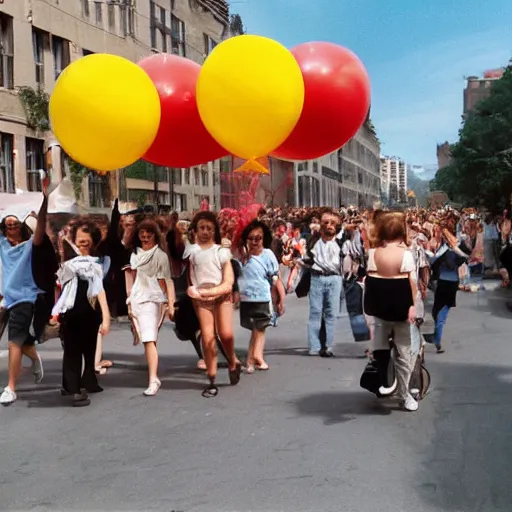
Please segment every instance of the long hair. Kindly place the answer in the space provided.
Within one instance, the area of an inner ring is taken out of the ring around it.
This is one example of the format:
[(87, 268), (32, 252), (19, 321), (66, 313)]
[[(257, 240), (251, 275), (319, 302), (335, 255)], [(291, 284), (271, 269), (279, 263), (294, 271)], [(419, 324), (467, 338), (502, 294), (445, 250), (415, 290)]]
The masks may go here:
[(135, 253), (138, 247), (141, 247), (141, 242), (139, 238), (139, 232), (143, 230), (155, 235), (155, 241), (159, 248), (165, 252), (165, 246), (163, 240), (162, 233), (158, 223), (154, 220), (150, 218), (145, 218), (138, 222), (134, 227), (129, 239), (127, 243), (127, 248), (131, 251)]
[(267, 249), (271, 247), (272, 241), (273, 240), (272, 233), (269, 227), (264, 223), (258, 220), (254, 220), (250, 223), (249, 223), (243, 231), (241, 237), (241, 241), (244, 247), (246, 247), (248, 238), (251, 232), (257, 229), (261, 229), (263, 233), (263, 247)]
[(204, 220), (211, 222), (214, 226), (214, 240), (215, 244), (221, 244), (221, 234), (219, 225), (217, 221), (217, 217), (214, 212), (206, 211), (200, 211), (195, 214), (188, 230), (192, 231), (195, 235), (197, 232), (197, 228), (199, 221)]

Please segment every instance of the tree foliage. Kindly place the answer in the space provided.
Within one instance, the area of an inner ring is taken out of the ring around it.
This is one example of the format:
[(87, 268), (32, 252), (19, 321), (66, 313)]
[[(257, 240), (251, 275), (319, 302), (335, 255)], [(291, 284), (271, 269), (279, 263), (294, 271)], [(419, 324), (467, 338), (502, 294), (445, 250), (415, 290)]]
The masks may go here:
[(502, 78), (493, 83), (489, 97), (478, 103), (474, 111), (469, 114), (459, 132), (459, 141), (451, 146), (452, 164), (439, 170), (430, 186), (431, 190), (442, 190), (453, 200), (467, 205), (482, 206), (498, 211), (509, 202), (512, 191), (512, 61), (505, 70)]
[(242, 35), (246, 33), (241, 16), (240, 15), (235, 13), (230, 15), (230, 31), (233, 36)]

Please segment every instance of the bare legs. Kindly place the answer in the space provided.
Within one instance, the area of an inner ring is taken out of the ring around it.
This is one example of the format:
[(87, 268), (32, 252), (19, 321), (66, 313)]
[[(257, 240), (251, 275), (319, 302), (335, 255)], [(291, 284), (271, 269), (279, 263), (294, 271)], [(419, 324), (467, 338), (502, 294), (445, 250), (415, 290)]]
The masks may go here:
[(247, 373), (253, 373), (256, 368), (263, 370), (268, 370), (268, 366), (264, 359), (265, 335), (265, 331), (262, 331), (254, 329), (251, 334), (249, 349), (247, 360)]
[(143, 392), (147, 396), (152, 396), (156, 394), (161, 385), (161, 383), (157, 376), (158, 370), (158, 354), (156, 342), (145, 342), (144, 345), (145, 354), (148, 366), (148, 371), (149, 383), (148, 388)]
[(27, 356), (34, 363), (38, 361), (38, 356), (35, 345), (23, 346), (21, 347), (15, 343), (9, 341), (8, 345), (9, 353), (9, 374), (8, 387), (14, 392), (16, 388), (16, 384), (21, 371), (22, 361), (23, 355)]
[(232, 326), (232, 305), (230, 301), (203, 306), (194, 301), (194, 306), (200, 323), (202, 338), (204, 355), (209, 383), (209, 387), (204, 390), (203, 396), (208, 397), (215, 397), (218, 393), (218, 389), (215, 382), (218, 366), (216, 332), (224, 349), (228, 360), (230, 381), (233, 386), (238, 383), (240, 376), (240, 365), (238, 364), (234, 349), (234, 340)]

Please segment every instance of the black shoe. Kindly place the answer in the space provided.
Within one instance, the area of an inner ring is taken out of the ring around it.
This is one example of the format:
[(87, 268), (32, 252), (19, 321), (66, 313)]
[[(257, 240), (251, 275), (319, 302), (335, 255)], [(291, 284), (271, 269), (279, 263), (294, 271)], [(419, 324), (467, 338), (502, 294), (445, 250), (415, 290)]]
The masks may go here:
[(82, 393), (75, 393), (73, 396), (73, 407), (80, 407), (89, 406), (90, 404), (90, 400), (87, 395), (88, 394)]
[(325, 348), (321, 349), (319, 355), (324, 358), (331, 358), (335, 357), (335, 356), (331, 348)]

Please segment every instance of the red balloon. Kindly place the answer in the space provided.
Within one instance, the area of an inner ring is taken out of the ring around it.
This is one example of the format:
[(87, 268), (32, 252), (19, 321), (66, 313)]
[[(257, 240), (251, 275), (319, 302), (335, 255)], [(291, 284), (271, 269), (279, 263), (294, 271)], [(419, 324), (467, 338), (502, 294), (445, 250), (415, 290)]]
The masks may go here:
[(330, 153), (338, 149), (354, 136), (365, 120), (370, 106), (370, 83), (366, 70), (357, 56), (346, 48), (328, 42), (309, 42), (297, 46), (291, 50), (302, 71), (305, 85), (305, 99), (302, 114), (293, 131), (285, 142), (270, 155), (285, 160), (310, 160)]
[(225, 156), (229, 153), (217, 143), (205, 128), (200, 118), (196, 102), (196, 85), (201, 68), (199, 64), (179, 56), (161, 53), (148, 57), (139, 62), (139, 66), (143, 68), (152, 80), (159, 93), (161, 105), (161, 120), (157, 135), (152, 145), (142, 159), (160, 166), (182, 168), (202, 164)]

